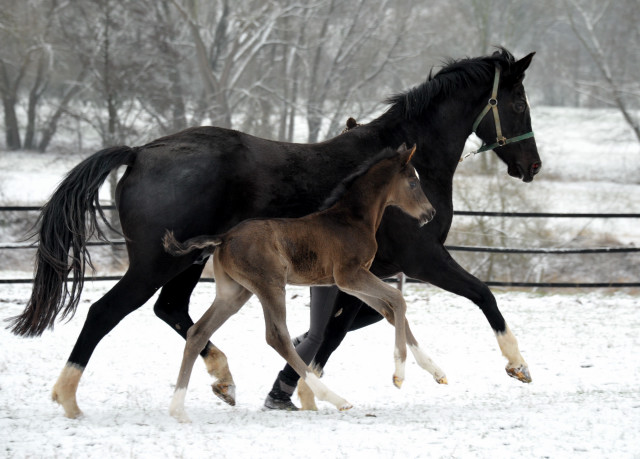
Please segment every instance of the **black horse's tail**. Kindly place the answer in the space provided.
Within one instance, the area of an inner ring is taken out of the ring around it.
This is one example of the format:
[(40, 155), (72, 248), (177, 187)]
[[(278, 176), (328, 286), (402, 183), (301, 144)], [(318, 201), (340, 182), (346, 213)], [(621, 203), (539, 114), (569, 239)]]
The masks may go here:
[(195, 250), (202, 249), (209, 254), (212, 253), (216, 246), (220, 245), (223, 241), (220, 236), (198, 236), (187, 240), (181, 243), (175, 237), (172, 231), (167, 230), (163, 239), (163, 244), (165, 249), (170, 255), (178, 256), (187, 254)]
[[(57, 316), (62, 312), (62, 318), (73, 315), (78, 305), (84, 282), (84, 274), (87, 266), (93, 268), (87, 248), (87, 240), (96, 232), (101, 239), (106, 239), (98, 225), (97, 214), (109, 225), (99, 204), (99, 189), (111, 171), (121, 165), (132, 165), (136, 157), (137, 150), (124, 146), (105, 149), (86, 159), (74, 168), (61, 183), (48, 202), (42, 209), (33, 234), (38, 237), (38, 245), (35, 263), (35, 277), (31, 296), (22, 314), (8, 319), (12, 333), (25, 336), (40, 336), (46, 328), (52, 327)], [(71, 288), (67, 284), (67, 276), (71, 273)]]

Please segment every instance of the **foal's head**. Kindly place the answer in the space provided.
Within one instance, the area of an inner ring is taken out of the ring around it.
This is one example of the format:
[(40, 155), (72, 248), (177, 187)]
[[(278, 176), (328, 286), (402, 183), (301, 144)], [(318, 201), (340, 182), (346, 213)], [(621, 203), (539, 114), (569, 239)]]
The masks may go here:
[(389, 197), (389, 204), (401, 208), (404, 212), (418, 220), (421, 226), (432, 220), (435, 215), (435, 210), (424, 193), (414, 167), (409, 163), (416, 150), (415, 145), (409, 150), (404, 143), (398, 148), (396, 160), (399, 170), (393, 180)]

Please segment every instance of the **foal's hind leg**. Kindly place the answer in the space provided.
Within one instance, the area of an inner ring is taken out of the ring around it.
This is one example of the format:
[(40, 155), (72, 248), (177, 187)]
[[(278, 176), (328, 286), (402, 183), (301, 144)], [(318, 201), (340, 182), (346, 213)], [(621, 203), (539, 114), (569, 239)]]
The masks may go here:
[[(156, 315), (170, 326), (186, 340), (189, 328), (194, 324), (188, 312), (189, 299), (203, 271), (205, 263), (192, 265), (165, 285), (162, 289), (154, 308)], [(209, 341), (200, 353), (204, 360), (208, 373), (217, 380), (211, 385), (214, 394), (230, 405), (234, 406), (236, 402), (235, 397), (235, 384), (232, 377), (225, 354)]]
[(309, 386), (318, 399), (332, 403), (341, 411), (349, 409), (353, 406), (332, 391), (311, 371), (294, 349), (286, 324), (286, 308), (284, 287), (280, 288), (276, 287), (270, 291), (255, 292), (262, 305), (265, 318), (266, 334), (267, 343), (276, 350)]
[(205, 346), (211, 336), (225, 321), (239, 310), (253, 294), (245, 288), (227, 278), (231, 282), (226, 282), (216, 273), (217, 282), (216, 287), (217, 292), (216, 298), (211, 306), (205, 313), (188, 331), (182, 362), (173, 398), (170, 405), (170, 414), (181, 422), (190, 422), (184, 408), (185, 396), (193, 366), (198, 355)]

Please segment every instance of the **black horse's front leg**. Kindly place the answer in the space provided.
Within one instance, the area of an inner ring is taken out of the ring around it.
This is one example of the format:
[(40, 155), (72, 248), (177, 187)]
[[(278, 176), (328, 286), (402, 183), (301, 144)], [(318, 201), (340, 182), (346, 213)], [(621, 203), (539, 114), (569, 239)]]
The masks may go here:
[(520, 353), (517, 340), (507, 325), (498, 307), (494, 296), (484, 283), (462, 268), (450, 255), (444, 247), (440, 246), (436, 249), (436, 253), (429, 255), (430, 263), (421, 263), (413, 268), (406, 268), (405, 273), (410, 277), (428, 282), (450, 292), (467, 298), (476, 304), (481, 310), (487, 319), (495, 334), (502, 353), (508, 360), (506, 370), (509, 375), (523, 382), (528, 383), (532, 381), (528, 366)]

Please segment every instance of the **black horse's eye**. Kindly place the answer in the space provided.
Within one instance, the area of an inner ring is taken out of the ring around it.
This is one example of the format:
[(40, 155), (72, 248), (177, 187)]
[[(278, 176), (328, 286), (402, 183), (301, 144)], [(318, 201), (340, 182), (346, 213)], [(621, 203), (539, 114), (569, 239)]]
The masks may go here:
[(519, 113), (523, 113), (526, 109), (526, 103), (522, 102), (517, 102), (514, 107), (516, 112)]

